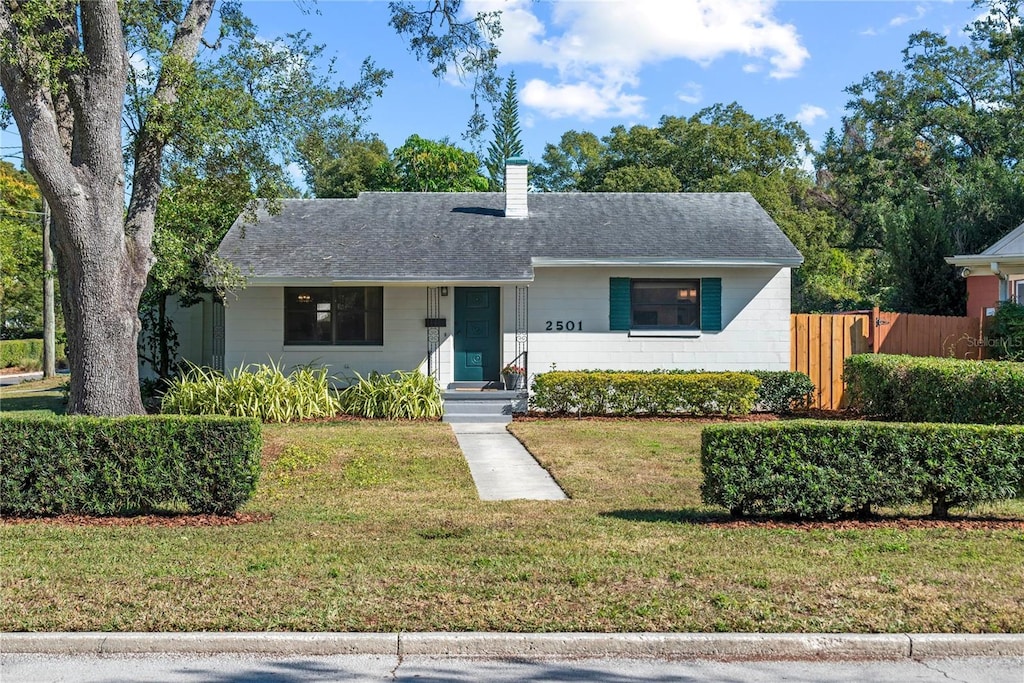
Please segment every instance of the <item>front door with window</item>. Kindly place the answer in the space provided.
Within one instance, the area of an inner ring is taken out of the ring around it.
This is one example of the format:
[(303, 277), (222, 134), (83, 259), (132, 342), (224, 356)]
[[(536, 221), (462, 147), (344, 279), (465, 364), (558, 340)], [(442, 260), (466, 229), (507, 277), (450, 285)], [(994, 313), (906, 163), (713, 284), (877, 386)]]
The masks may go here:
[(454, 320), (455, 324), (454, 351), (455, 356), (454, 379), (458, 381), (494, 381), (500, 378), (500, 289), (495, 287), (457, 287), (454, 292), (455, 298)]

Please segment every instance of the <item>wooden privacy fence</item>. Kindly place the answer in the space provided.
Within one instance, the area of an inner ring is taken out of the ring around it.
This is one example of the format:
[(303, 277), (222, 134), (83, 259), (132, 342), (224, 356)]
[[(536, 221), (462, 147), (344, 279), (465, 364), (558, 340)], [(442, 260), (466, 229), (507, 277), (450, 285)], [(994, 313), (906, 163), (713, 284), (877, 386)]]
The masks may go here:
[(808, 375), (816, 386), (812, 407), (828, 410), (836, 410), (846, 406), (845, 386), (842, 380), (843, 364), (846, 357), (856, 353), (878, 353), (979, 359), (982, 351), (980, 322), (977, 318), (936, 316), (885, 312), (875, 310), (840, 314), (791, 314), (791, 369)]

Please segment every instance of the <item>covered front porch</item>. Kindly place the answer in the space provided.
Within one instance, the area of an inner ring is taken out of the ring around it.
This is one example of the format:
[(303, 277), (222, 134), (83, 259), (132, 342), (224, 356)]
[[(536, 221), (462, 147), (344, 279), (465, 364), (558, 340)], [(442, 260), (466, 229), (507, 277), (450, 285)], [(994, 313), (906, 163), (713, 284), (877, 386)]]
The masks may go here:
[(503, 385), (502, 369), (510, 365), (522, 369), (523, 385), (529, 369), (528, 283), (468, 282), (438, 283), (324, 282), (294, 279), (287, 282), (250, 281), (249, 287), (227, 297), (223, 315), (224, 369), (273, 361), (285, 367), (322, 366), (341, 380), (369, 373), (418, 370), (432, 377), (442, 389), (460, 381), (497, 389)]

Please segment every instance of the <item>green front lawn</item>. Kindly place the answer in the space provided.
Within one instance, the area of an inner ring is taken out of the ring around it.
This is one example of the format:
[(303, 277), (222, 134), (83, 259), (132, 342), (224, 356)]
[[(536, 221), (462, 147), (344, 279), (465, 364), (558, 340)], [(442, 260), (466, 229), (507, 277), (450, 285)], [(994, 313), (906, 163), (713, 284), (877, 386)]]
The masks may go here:
[(43, 415), (64, 414), (66, 405), (65, 400), (65, 390), (70, 378), (66, 375), (58, 375), (52, 378), (26, 382), (20, 384), (0, 387), (0, 412), (16, 412), (22, 415)]
[[(233, 630), (764, 631), (1024, 631), (1024, 531), (892, 527), (865, 529), (771, 525), (733, 527), (722, 514), (699, 503), (699, 423), (667, 421), (582, 421), (516, 422), (513, 429), (573, 496), (569, 502), (480, 502), (450, 429), (441, 423), (351, 422), (266, 426), (266, 472), (246, 512), (271, 513), (271, 521), (224, 527), (67, 526), (42, 521), (0, 525), (0, 630)], [(1024, 518), (1024, 500), (977, 512), (986, 516)]]

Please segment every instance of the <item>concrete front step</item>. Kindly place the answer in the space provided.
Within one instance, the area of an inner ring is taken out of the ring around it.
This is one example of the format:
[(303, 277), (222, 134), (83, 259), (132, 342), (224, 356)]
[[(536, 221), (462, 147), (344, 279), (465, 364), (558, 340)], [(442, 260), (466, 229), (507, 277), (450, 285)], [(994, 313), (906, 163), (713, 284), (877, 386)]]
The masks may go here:
[(450, 384), (447, 391), (443, 392), (444, 412), (443, 421), (451, 423), (491, 423), (502, 424), (510, 422), (515, 410), (525, 410), (527, 395), (525, 391), (511, 391), (498, 388), (497, 383), (485, 382), (459, 382)]
[(442, 418), (442, 422), (454, 424), (507, 424), (513, 421), (511, 411), (507, 413), (450, 413), (446, 411)]

